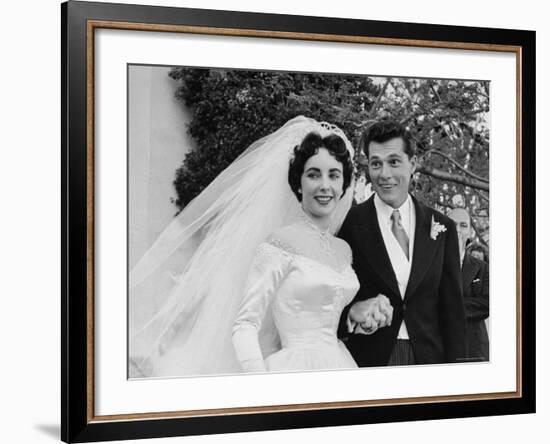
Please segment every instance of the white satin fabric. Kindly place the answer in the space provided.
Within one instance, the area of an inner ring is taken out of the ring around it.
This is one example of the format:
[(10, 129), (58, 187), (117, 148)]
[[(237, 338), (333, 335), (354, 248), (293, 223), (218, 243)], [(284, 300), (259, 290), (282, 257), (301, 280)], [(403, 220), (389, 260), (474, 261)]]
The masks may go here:
[[(272, 239), (259, 245), (249, 276), (244, 298), (233, 329), (233, 341), (237, 356), (244, 370), (248, 372), (316, 370), (358, 367), (347, 349), (337, 337), (337, 330), (342, 309), (350, 303), (359, 288), (359, 283), (349, 260), (342, 269), (338, 270), (301, 254), (276, 239)], [(272, 317), (280, 339), (281, 349), (264, 357), (259, 346), (258, 335), (264, 320)]]

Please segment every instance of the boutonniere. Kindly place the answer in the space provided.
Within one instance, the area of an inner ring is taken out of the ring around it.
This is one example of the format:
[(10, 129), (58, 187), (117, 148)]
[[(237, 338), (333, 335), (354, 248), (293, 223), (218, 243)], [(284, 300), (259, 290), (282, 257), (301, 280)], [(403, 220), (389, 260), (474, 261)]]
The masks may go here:
[(438, 222), (435, 221), (434, 216), (432, 216), (431, 223), (431, 225), (430, 236), (432, 240), (436, 240), (438, 236), (441, 232), (445, 232), (447, 229), (446, 227)]

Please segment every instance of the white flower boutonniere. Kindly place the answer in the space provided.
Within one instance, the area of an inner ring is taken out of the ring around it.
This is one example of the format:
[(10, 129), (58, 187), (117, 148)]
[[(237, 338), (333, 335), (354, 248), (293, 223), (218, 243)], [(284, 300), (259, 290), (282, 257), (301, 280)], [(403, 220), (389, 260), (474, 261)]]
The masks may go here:
[(438, 222), (435, 221), (434, 216), (432, 216), (431, 223), (431, 225), (430, 236), (432, 240), (436, 240), (438, 236), (441, 232), (445, 232), (447, 229), (446, 227)]

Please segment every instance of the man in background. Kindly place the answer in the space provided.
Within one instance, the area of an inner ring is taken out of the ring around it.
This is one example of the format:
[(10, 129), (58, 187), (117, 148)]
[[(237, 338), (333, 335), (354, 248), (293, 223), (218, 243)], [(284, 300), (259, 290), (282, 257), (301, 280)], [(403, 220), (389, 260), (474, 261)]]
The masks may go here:
[(463, 286), (463, 293), (467, 324), (467, 355), (469, 360), (476, 361), (489, 361), (489, 340), (485, 320), (489, 315), (489, 271), (487, 263), (465, 252), (467, 241), (472, 238), (474, 233), (471, 223), (471, 218), (467, 210), (463, 208), (457, 208), (450, 211), (448, 215), (456, 224), (459, 242), (459, 249), (461, 261)]

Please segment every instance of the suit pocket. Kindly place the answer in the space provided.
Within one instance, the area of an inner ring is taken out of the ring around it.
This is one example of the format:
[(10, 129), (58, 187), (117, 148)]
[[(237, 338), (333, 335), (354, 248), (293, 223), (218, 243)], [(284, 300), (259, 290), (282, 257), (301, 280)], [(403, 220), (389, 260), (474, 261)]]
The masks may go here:
[(472, 282), (471, 286), (471, 290), (473, 295), (479, 295), (482, 291), (482, 282), (480, 279), (476, 279)]

